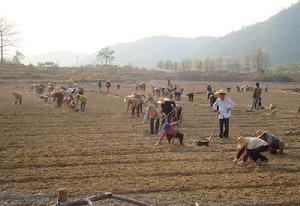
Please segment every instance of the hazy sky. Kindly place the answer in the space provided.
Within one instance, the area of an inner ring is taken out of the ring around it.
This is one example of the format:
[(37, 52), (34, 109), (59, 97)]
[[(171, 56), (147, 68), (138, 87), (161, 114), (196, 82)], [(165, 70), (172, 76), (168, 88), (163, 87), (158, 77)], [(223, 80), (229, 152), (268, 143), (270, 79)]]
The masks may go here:
[(222, 36), (232, 31), (257, 22), (266, 20), (266, 19), (299, 0), (0, 0), (0, 16), (4, 16), (14, 22), (21, 34), (21, 40), (18, 48), (26, 55), (59, 50), (68, 50), (79, 52), (91, 53), (103, 47), (119, 43), (135, 41), (139, 39), (156, 35), (166, 35), (179, 37), (218, 36)]

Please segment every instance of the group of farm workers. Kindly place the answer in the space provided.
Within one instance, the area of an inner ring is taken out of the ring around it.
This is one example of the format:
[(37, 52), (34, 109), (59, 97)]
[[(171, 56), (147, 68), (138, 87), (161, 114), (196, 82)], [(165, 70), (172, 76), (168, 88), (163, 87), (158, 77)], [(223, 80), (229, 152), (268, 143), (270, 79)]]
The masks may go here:
[[(146, 112), (144, 118), (144, 122), (149, 122), (150, 130), (150, 135), (157, 135), (161, 127), (162, 129), (161, 133), (155, 145), (157, 146), (161, 144), (165, 137), (169, 143), (173, 138), (177, 138), (182, 145), (184, 134), (179, 131), (182, 114), (182, 108), (178, 106), (175, 102), (165, 98), (160, 98), (157, 102), (150, 93), (147, 98), (134, 92), (131, 96), (127, 96), (124, 100), (127, 104), (127, 110), (128, 112), (130, 105), (132, 109), (131, 111), (134, 116), (136, 111), (138, 117), (142, 112), (142, 105), (146, 103)], [(272, 154), (283, 154), (284, 148), (284, 144), (282, 140), (272, 134), (265, 131), (258, 130), (255, 137), (238, 137), (238, 151), (234, 162), (238, 162), (240, 164), (246, 163), (249, 159), (259, 164), (263, 162), (267, 162), (269, 160), (262, 153), (268, 151)], [(229, 122), (231, 115), (231, 110), (234, 108), (235, 104), (230, 98), (226, 96), (226, 91), (222, 89), (213, 94), (211, 85), (207, 87), (209, 93), (208, 99), (212, 94), (217, 97), (212, 105), (214, 111), (218, 114), (219, 124), (219, 138), (225, 140), (229, 138)], [(258, 82), (255, 89), (254, 88), (253, 101), (254, 109), (257, 109), (258, 101), (261, 93)]]
[(126, 111), (128, 112), (131, 106), (131, 114), (134, 115), (136, 114), (138, 118), (142, 112), (143, 103), (146, 107), (146, 110), (143, 123), (149, 123), (150, 135), (157, 135), (162, 127), (162, 131), (160, 137), (156, 143), (156, 146), (160, 145), (165, 136), (169, 142), (174, 138), (179, 139), (180, 144), (183, 144), (183, 133), (179, 132), (179, 128), (182, 116), (182, 108), (177, 104), (173, 101), (167, 98), (163, 97), (159, 98), (158, 101), (154, 98), (152, 94), (148, 94), (147, 98), (143, 95), (136, 94), (138, 93), (133, 91), (132, 95), (125, 97), (123, 101), (127, 103), (127, 107)]
[[(267, 162), (269, 160), (261, 153), (268, 151), (272, 154), (283, 154), (285, 145), (281, 138), (276, 137), (272, 134), (265, 131), (257, 130), (256, 137), (238, 137), (238, 151), (234, 162), (239, 162), (237, 163), (242, 164), (246, 162), (250, 159), (257, 163)], [(213, 105), (214, 111), (218, 113), (219, 123), (219, 138), (223, 139), (227, 139), (229, 136), (229, 120), (231, 115), (231, 111), (235, 104), (230, 98), (226, 97), (226, 92), (222, 89), (216, 93), (219, 97), (215, 99)], [(256, 87), (253, 93), (253, 99), (252, 110), (258, 110), (261, 106), (261, 88), (259, 87), (259, 83), (256, 83)], [(210, 83), (207, 87), (208, 99), (213, 95)]]

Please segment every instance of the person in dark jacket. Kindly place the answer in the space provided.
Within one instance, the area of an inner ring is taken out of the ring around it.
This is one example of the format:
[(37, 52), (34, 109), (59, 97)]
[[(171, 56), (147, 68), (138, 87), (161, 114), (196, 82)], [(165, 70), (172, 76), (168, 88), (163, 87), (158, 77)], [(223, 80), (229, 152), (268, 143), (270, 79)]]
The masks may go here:
[(57, 101), (57, 107), (61, 107), (63, 103), (64, 97), (64, 95), (62, 91), (58, 91), (53, 94), (54, 101)]
[(253, 96), (253, 101), (251, 110), (257, 110), (259, 109), (259, 105), (261, 98), (261, 89), (258, 82), (257, 84), (256, 82), (256, 88), (254, 89)]
[(102, 88), (101, 80), (99, 80), (98, 83), (98, 94), (102, 93), (101, 92), (101, 86)]
[(189, 101), (189, 102), (193, 102), (194, 97), (194, 93), (189, 93), (187, 94)]
[(281, 138), (276, 137), (272, 134), (268, 133), (265, 131), (257, 130), (256, 133), (257, 138), (261, 139), (267, 142), (268, 143), (270, 148), (269, 149), (271, 154), (276, 154), (278, 152), (279, 154), (283, 154), (284, 148), (285, 147), (284, 143)]
[(166, 121), (170, 123), (172, 122), (172, 118), (173, 118), (176, 106), (176, 103), (173, 101), (171, 101), (167, 98), (160, 98), (160, 101), (159, 99), (158, 104), (161, 104), (161, 109), (165, 116), (165, 117), (162, 118), (162, 124), (166, 123), (164, 122)]
[(209, 82), (206, 89), (207, 89), (207, 100), (209, 100), (210, 95), (213, 94), (213, 90), (211, 85)]
[(107, 92), (108, 94), (111, 86), (111, 81), (109, 80), (107, 80), (105, 85), (107, 89)]

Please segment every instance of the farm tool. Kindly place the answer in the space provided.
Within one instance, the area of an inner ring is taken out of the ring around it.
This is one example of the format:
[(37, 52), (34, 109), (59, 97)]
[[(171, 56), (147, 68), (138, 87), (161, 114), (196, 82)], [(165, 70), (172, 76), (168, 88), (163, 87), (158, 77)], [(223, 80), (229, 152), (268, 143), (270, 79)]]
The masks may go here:
[(194, 144), (197, 146), (208, 146), (210, 145), (208, 144), (212, 142), (212, 138), (216, 136), (217, 135), (217, 131), (213, 132), (208, 138), (199, 139), (194, 141)]
[(84, 205), (93, 206), (93, 202), (95, 202), (107, 199), (113, 199), (125, 202), (130, 203), (134, 205), (143, 206), (151, 206), (151, 205), (146, 203), (119, 195), (113, 194), (110, 192), (109, 192), (102, 194), (91, 196), (86, 198), (82, 198), (77, 200), (72, 201), (68, 201), (68, 192), (65, 188), (62, 188), (58, 189), (58, 194), (57, 203), (52, 206), (79, 206)]

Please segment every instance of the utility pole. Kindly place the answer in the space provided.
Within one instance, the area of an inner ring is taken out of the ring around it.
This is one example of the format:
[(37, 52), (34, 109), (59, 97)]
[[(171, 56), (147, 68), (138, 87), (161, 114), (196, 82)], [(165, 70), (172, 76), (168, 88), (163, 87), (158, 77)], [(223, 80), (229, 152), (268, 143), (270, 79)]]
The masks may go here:
[(175, 73), (176, 83), (178, 81), (178, 77), (177, 73), (178, 71), (177, 70), (178, 64), (175, 60), (174, 65), (175, 69)]
[(77, 64), (77, 68), (79, 65), (78, 59), (79, 57), (77, 54), (76, 58)]
[(1, 52), (0, 50), (1, 54), (1, 62), (0, 63), (3, 63), (4, 62), (3, 55), (3, 46), (4, 48), (3, 41), (3, 31), (0, 31), (0, 37), (1, 45), (0, 43)]

